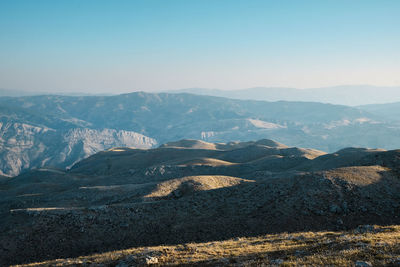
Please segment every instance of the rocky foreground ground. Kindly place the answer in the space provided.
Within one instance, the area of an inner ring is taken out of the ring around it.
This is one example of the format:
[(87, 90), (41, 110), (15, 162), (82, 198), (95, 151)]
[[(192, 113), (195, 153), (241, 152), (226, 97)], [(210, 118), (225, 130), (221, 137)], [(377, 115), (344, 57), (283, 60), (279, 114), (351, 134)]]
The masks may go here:
[(249, 238), (238, 238), (222, 241), (199, 243), (188, 243), (171, 246), (140, 247), (75, 258), (63, 259), (35, 263), (19, 266), (115, 266), (119, 267), (152, 265), (157, 266), (191, 266), (195, 265), (206, 266), (331, 266), (355, 266), (359, 267), (378, 266), (400, 266), (400, 226), (389, 226), (385, 227), (373, 225), (362, 225), (351, 231), (325, 231), (288, 233), (265, 235)]
[[(397, 264), (398, 246), (398, 226), (400, 222), (400, 150), (388, 151), (377, 149), (347, 148), (331, 154), (315, 150), (289, 147), (270, 140), (239, 143), (215, 144), (192, 140), (168, 143), (156, 149), (140, 149), (118, 148), (99, 153), (80, 162), (69, 170), (41, 169), (28, 172), (13, 178), (2, 178), (0, 185), (0, 265), (26, 264), (63, 258), (96, 259), (88, 255), (99, 254), (99, 263), (114, 264), (146, 263), (146, 256), (160, 264), (190, 264), (194, 262), (211, 265), (220, 264), (270, 264), (297, 263), (349, 265), (362, 261), (380, 264)], [(365, 231), (359, 225), (380, 225)], [(304, 241), (295, 236), (305, 236)], [(134, 256), (124, 258), (128, 253)], [(155, 250), (149, 254), (142, 252)]]

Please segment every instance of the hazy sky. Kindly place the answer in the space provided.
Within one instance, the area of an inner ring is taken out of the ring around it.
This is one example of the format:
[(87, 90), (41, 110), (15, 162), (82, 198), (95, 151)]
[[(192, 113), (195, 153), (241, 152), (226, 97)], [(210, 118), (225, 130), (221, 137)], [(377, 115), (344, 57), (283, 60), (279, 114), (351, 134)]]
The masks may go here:
[(140, 1), (62, 0), (36, 1), (30, 0), (0, 0), (0, 88), (48, 91), (83, 91), (93, 93), (172, 89), (195, 87), (233, 89), (260, 86), (316, 87), (345, 84), (400, 85), (400, 0), (319, 0), (315, 1), (299, 0), (250, 1), (220, 0), (144, 0)]

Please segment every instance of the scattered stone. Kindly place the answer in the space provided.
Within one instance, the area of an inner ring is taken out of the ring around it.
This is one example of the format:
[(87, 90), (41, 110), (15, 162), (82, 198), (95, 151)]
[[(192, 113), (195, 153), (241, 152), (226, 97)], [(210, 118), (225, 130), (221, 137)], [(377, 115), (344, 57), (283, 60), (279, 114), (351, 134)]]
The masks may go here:
[(181, 198), (183, 196), (183, 192), (182, 194), (181, 190), (177, 189), (178, 190), (173, 191), (173, 193), (172, 193), (175, 198)]
[(355, 230), (355, 233), (361, 234), (366, 233), (375, 232), (375, 230), (376, 230), (374, 225), (362, 225), (358, 226)]
[(360, 211), (365, 212), (369, 211), (368, 210), (366, 207), (362, 206), (360, 207)]
[(315, 210), (312, 212), (316, 215), (321, 216), (325, 215), (324, 211), (320, 210)]
[(152, 264), (156, 264), (158, 263), (158, 259), (157, 257), (147, 256), (145, 260), (146, 260), (146, 264), (150, 265)]
[(347, 213), (348, 211), (348, 206), (347, 202), (343, 202), (342, 205), (342, 209), (344, 213)]
[(339, 214), (342, 213), (342, 210), (338, 205), (332, 204), (329, 209), (330, 212), (333, 213)]
[(138, 263), (136, 259), (136, 257), (135, 257), (131, 255), (132, 256), (129, 256), (119, 262), (116, 266), (117, 267), (123, 267), (136, 266)]
[(302, 250), (296, 250), (295, 252), (295, 256), (300, 256), (304, 254), (305, 252)]
[(225, 265), (228, 265), (230, 263), (230, 259), (228, 258), (222, 258), (218, 260), (219, 262)]
[(273, 265), (280, 265), (285, 261), (282, 259), (274, 259), (276, 260), (272, 260), (271, 263)]
[(367, 245), (366, 244), (361, 242), (357, 242), (356, 245), (358, 247), (365, 248)]
[(355, 263), (355, 267), (372, 267), (372, 264), (370, 262), (362, 261), (356, 261)]
[(127, 262), (123, 261), (119, 262), (116, 266), (117, 267), (129, 267), (130, 266)]
[(310, 214), (311, 213), (306, 210), (303, 210), (301, 211), (302, 215), (309, 216)]
[(120, 226), (122, 228), (129, 228), (129, 224), (127, 223), (121, 223)]
[(304, 240), (306, 238), (302, 235), (300, 235), (296, 237), (293, 237), (293, 240), (300, 241)]

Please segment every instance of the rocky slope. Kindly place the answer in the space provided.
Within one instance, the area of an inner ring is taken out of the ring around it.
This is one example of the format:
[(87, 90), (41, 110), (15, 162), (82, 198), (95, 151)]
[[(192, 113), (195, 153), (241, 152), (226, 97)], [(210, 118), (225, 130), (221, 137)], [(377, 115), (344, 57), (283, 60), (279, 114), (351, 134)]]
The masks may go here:
[(138, 246), (200, 242), (283, 232), (353, 229), (362, 224), (400, 224), (400, 149), (391, 151), (350, 148), (329, 154), (319, 151), (286, 146), (270, 140), (261, 140), (256, 142), (214, 143), (192, 140), (184, 140), (163, 145), (155, 149), (116, 148), (95, 154), (77, 163), (68, 171), (42, 169), (28, 172), (13, 178), (3, 178), (0, 183), (0, 226), (3, 230), (0, 234), (0, 261), (3, 265), (82, 255)]
[(150, 148), (158, 143), (153, 139), (137, 133), (129, 131), (109, 129), (98, 130), (83, 128), (74, 128), (63, 130), (49, 128), (45, 126), (37, 126), (24, 123), (0, 122), (0, 175), (14, 176), (25, 170), (47, 166), (58, 167), (63, 169), (71, 166), (78, 161), (100, 151), (117, 146), (127, 146), (141, 148)]
[(3, 138), (0, 148), (0, 174), (15, 175), (24, 170), (45, 166), (66, 168), (81, 159), (98, 151), (116, 146), (151, 147), (155, 145), (181, 139), (199, 139), (209, 142), (249, 141), (265, 138), (273, 139), (291, 146), (306, 147), (332, 152), (348, 146), (394, 148), (400, 147), (400, 125), (396, 122), (386, 122), (381, 116), (358, 109), (344, 106), (306, 102), (275, 102), (249, 101), (185, 94), (153, 94), (139, 92), (135, 93), (113, 96), (50, 96), (0, 97), (0, 119), (1, 127), (0, 134)]

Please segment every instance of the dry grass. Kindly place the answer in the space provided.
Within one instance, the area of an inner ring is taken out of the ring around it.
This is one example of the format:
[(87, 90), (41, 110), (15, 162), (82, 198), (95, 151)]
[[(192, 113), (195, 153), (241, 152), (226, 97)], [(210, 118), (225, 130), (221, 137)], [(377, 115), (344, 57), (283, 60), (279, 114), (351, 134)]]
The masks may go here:
[(187, 161), (183, 161), (177, 162), (177, 165), (180, 166), (205, 166), (223, 166), (236, 165), (238, 164), (222, 160), (211, 158), (200, 158), (196, 159), (192, 159)]
[(223, 241), (200, 243), (190, 243), (172, 246), (143, 247), (98, 254), (71, 259), (61, 259), (38, 263), (29, 264), (24, 266), (59, 266), (94, 265), (114, 266), (121, 262), (129, 265), (146, 265), (146, 257), (152, 256), (158, 258), (158, 265), (206, 265), (213, 266), (217, 265), (260, 266), (266, 265), (295, 266), (354, 266), (356, 261), (370, 262), (373, 266), (392, 265), (400, 264), (400, 226), (383, 227), (379, 226), (371, 226), (366, 231), (328, 232), (315, 232), (287, 233), (245, 238), (239, 238)]
[[(344, 180), (358, 186), (366, 186), (377, 183), (382, 179), (382, 174), (385, 173), (389, 174), (390, 169), (377, 165), (375, 166), (364, 166), (344, 167), (331, 170), (325, 172), (325, 176), (330, 178), (339, 177)], [(397, 180), (397, 177), (393, 178)]]
[(161, 147), (176, 148), (183, 148), (196, 149), (200, 149), (215, 150), (216, 148), (216, 144), (212, 143), (210, 143), (199, 140), (184, 139), (176, 142), (170, 142), (162, 145)]
[(216, 175), (212, 176), (203, 175), (201, 176), (190, 176), (169, 180), (165, 182), (158, 184), (155, 190), (149, 194), (144, 197), (147, 198), (158, 198), (167, 197), (175, 191), (179, 189), (181, 194), (190, 193), (196, 191), (218, 189), (218, 188), (234, 186), (244, 182), (253, 182), (255, 181), (243, 179), (235, 177), (225, 176), (220, 176)]

